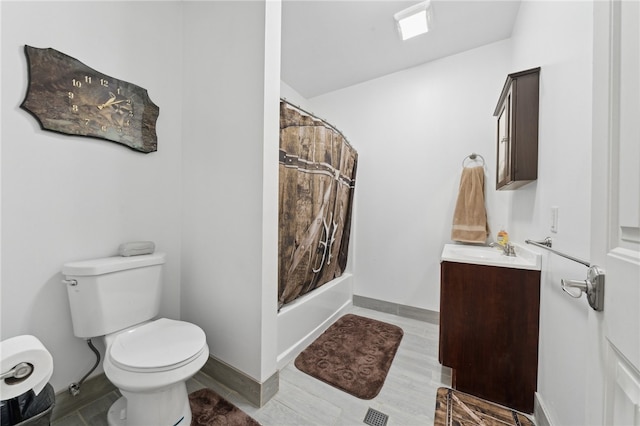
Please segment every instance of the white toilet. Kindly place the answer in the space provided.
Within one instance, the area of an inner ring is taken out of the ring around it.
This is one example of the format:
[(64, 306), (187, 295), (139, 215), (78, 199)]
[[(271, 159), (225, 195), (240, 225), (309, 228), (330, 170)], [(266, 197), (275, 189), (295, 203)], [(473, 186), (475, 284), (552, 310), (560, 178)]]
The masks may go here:
[(203, 330), (194, 324), (163, 318), (153, 320), (159, 312), (162, 266), (165, 262), (165, 253), (125, 257), (113, 257), (67, 263), (62, 268), (69, 297), (74, 335), (86, 339), (104, 335), (106, 351), (103, 365), (106, 376), (120, 391), (123, 396), (112, 405), (108, 414), (108, 425), (149, 426), (189, 426), (191, 422), (191, 413), (185, 382), (204, 365), (209, 355), (209, 350)]

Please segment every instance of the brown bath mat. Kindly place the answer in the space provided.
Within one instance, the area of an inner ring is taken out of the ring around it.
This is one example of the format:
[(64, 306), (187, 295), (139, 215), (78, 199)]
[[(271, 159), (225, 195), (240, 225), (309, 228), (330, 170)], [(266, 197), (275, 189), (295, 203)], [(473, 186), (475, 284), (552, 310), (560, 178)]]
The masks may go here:
[(252, 418), (235, 406), (210, 389), (204, 388), (189, 394), (189, 400), (192, 413), (192, 417), (191, 426), (261, 426), (258, 422)]
[(437, 392), (436, 407), (434, 426), (469, 426), (473, 425), (494, 426), (534, 426), (533, 422), (523, 414), (462, 392), (457, 391), (447, 388), (439, 388)]
[(383, 384), (403, 335), (403, 330), (397, 326), (353, 314), (347, 314), (340, 318), (332, 325), (296, 358), (295, 365), (298, 369), (320, 380), (362, 399), (372, 399), (378, 394)]

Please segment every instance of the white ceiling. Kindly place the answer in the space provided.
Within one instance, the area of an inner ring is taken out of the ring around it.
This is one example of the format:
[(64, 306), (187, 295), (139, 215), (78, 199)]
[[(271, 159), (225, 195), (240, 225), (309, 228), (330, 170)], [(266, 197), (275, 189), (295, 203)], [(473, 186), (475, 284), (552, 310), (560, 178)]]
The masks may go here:
[(433, 21), (428, 33), (403, 42), (398, 37), (393, 14), (420, 1), (387, 0), (283, 0), (282, 5), (282, 50), (281, 79), (306, 98), (309, 98), (494, 42), (511, 37), (521, 0), (432, 0)]

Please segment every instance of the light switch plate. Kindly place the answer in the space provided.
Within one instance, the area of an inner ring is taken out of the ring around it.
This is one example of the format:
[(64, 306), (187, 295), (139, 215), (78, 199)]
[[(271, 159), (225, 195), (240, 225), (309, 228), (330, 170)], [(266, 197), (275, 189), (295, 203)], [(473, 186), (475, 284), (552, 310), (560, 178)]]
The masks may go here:
[(554, 233), (558, 233), (558, 213), (559, 207), (557, 206), (552, 206), (551, 209), (551, 222), (550, 231)]

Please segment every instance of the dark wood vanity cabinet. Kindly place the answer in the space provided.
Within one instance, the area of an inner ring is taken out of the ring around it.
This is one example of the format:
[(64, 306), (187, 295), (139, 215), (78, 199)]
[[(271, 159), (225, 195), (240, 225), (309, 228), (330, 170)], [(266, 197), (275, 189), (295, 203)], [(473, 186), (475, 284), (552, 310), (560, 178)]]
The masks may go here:
[(439, 359), (442, 365), (452, 368), (452, 388), (527, 413), (532, 413), (537, 382), (539, 306), (540, 294), (540, 271), (469, 264), (443, 261), (441, 265), (441, 281)]
[(537, 179), (538, 159), (538, 127), (539, 105), (539, 79), (540, 67), (508, 75), (493, 116), (497, 116), (497, 162), (496, 189), (501, 190), (515, 189)]

